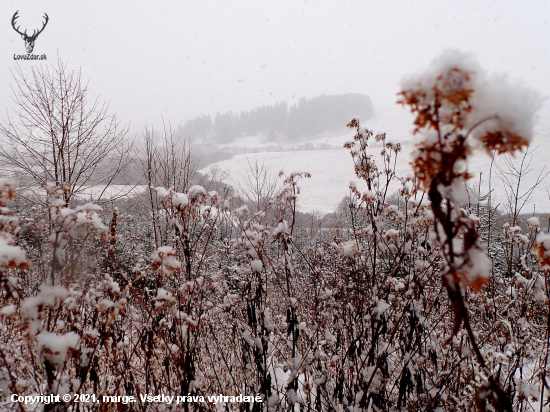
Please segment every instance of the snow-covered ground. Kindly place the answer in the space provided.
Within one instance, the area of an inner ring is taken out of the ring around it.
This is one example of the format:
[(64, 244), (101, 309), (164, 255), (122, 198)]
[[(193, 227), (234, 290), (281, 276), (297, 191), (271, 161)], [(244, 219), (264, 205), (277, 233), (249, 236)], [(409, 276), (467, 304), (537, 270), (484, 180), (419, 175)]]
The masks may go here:
[[(352, 180), (362, 187), (355, 176), (351, 157), (347, 149), (341, 148), (330, 150), (314, 150), (254, 153), (237, 155), (231, 159), (218, 162), (199, 171), (203, 173), (215, 167), (228, 173), (227, 183), (231, 184), (245, 180), (250, 164), (264, 163), (274, 176), (281, 170), (286, 173), (295, 172), (309, 172), (313, 177), (300, 181), (301, 193), (298, 203), (301, 211), (323, 214), (333, 212), (336, 206), (349, 192), (349, 184)], [(381, 115), (376, 119), (361, 124), (376, 132), (386, 131), (389, 140), (403, 142), (403, 150), (399, 155), (396, 171), (398, 176), (406, 176), (413, 173), (409, 164), (413, 138), (410, 133), (411, 118), (408, 113), (397, 114), (392, 110), (388, 116), (381, 110)], [(532, 186), (543, 169), (550, 172), (550, 128), (547, 123), (540, 123), (536, 128), (535, 137), (530, 148), (532, 152), (531, 171), (523, 178), (520, 191), (522, 193)], [(469, 182), (469, 186), (477, 188), (479, 180), (479, 174), (482, 173), (481, 195), (487, 193), (491, 160), (488, 155), (481, 153), (475, 155), (469, 165), (469, 170), (475, 176)], [(524, 206), (523, 213), (531, 213), (535, 204), (537, 212), (550, 212), (550, 201), (548, 191), (550, 187), (550, 175), (534, 191), (531, 201)], [(492, 168), (492, 185), (495, 202), (504, 205), (506, 198), (505, 188), (497, 173), (496, 166)], [(352, 141), (353, 134), (351, 130), (348, 134), (313, 140), (320, 140), (341, 147), (345, 141)], [(379, 159), (380, 147), (370, 147), (368, 152)], [(496, 163), (504, 167), (503, 158), (497, 158)], [(520, 160), (520, 156), (516, 155), (516, 163)]]
[(128, 197), (139, 194), (147, 189), (147, 185), (111, 185), (107, 187), (103, 185), (96, 185), (94, 186), (88, 186), (79, 191), (78, 197), (84, 200), (96, 200), (100, 196), (104, 199), (110, 199), (124, 197)]
[[(80, 200), (85, 201), (95, 202), (101, 197), (102, 200), (115, 199), (129, 197), (137, 195), (148, 189), (146, 185), (111, 185), (106, 187), (105, 185), (95, 185), (93, 186), (86, 186), (79, 189), (76, 195)], [(41, 187), (35, 186), (23, 190), (23, 195), (36, 195), (43, 196), (47, 192)]]

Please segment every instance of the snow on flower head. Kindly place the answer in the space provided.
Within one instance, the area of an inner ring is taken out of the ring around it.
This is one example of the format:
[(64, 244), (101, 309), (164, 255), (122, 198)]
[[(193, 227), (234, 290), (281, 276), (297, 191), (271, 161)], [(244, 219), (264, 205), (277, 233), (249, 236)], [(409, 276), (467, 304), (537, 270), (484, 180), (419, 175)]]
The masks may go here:
[(456, 50), (446, 50), (434, 59), (428, 69), (423, 70), (422, 74), (409, 75), (403, 78), (400, 84), (402, 90), (408, 90), (417, 89), (423, 93), (425, 100), (433, 99), (436, 95), (436, 87), (442, 95), (448, 97), (459, 91), (470, 89), (474, 87), (474, 80), (471, 75), (480, 72), (480, 68), (474, 56), (470, 53), (466, 53)]
[(351, 257), (356, 255), (360, 252), (356, 241), (355, 240), (351, 240), (351, 241), (346, 242), (341, 245), (340, 246), (341, 253), (346, 257)]
[(177, 258), (177, 251), (173, 248), (169, 246), (164, 246), (156, 249), (152, 256), (153, 260), (152, 265), (154, 270), (159, 269), (162, 276), (168, 276), (173, 274), (181, 269), (181, 262)]
[[(408, 106), (415, 117), (415, 134), (419, 135), (412, 157), (412, 166), (420, 189), (428, 193), (436, 221), (438, 242), (442, 245), (447, 242), (447, 233), (461, 234), (462, 240), (456, 235), (448, 250), (444, 251), (451, 280), (446, 286), (451, 293), (455, 282), (478, 289), (489, 282), (492, 262), (477, 242), (476, 222), (471, 220), (463, 213), (456, 213), (454, 208), (469, 203), (469, 194), (465, 189), (467, 180), (472, 176), (468, 170), (468, 161), (476, 149), (481, 149), (489, 153), (512, 153), (527, 146), (532, 137), (535, 114), (542, 104), (537, 94), (520, 84), (511, 82), (504, 76), (486, 76), (471, 55), (455, 51), (446, 51), (440, 55), (422, 75), (411, 76), (402, 83), (399, 103)], [(510, 232), (516, 236), (519, 242), (528, 243), (528, 238), (510, 228)]]
[(21, 247), (14, 245), (3, 237), (0, 237), (0, 273), (10, 268), (15, 268), (24, 269), (28, 267), (29, 263), (26, 257), (26, 253)]
[(74, 332), (70, 332), (66, 334), (57, 334), (46, 331), (42, 331), (37, 336), (38, 347), (44, 359), (48, 361), (57, 368), (62, 366), (66, 361), (69, 349), (76, 349), (80, 340), (80, 336)]
[(103, 233), (107, 232), (107, 228), (102, 222), (98, 213), (102, 211), (102, 207), (88, 202), (87, 204), (78, 206), (74, 209), (68, 208), (63, 208), (55, 209), (53, 214), (54, 216), (53, 220), (57, 223), (61, 225), (62, 229), (72, 238), (83, 236), (93, 232)]
[(238, 217), (243, 217), (247, 214), (249, 210), (247, 205), (244, 205), (234, 210), (234, 214)]
[(480, 77), (478, 87), (472, 97), (471, 102), (473, 109), (469, 117), (467, 127), (472, 128), (472, 136), (485, 148), (489, 151), (496, 150), (500, 153), (510, 152), (527, 145), (532, 140), (536, 113), (542, 106), (542, 99), (538, 94), (521, 83), (510, 81), (505, 75), (494, 75), (486, 77)]
[(529, 228), (537, 230), (540, 230), (540, 222), (538, 218), (536, 217), (531, 217), (527, 219), (527, 223)]
[[(403, 100), (405, 104), (428, 105), (437, 99), (439, 106), (439, 118), (445, 123), (471, 129), (471, 136), (480, 141), (485, 148), (502, 152), (512, 151), (528, 144), (532, 137), (535, 114), (542, 106), (542, 99), (535, 91), (528, 88), (519, 82), (512, 82), (504, 75), (495, 75), (487, 76), (482, 70), (473, 55), (455, 50), (447, 50), (433, 60), (431, 66), (421, 75), (409, 76), (401, 82)], [(422, 113), (415, 123), (418, 129), (434, 120), (433, 111)], [(456, 109), (462, 105), (463, 110), (460, 114)]]
[(485, 284), (489, 283), (492, 265), (492, 262), (486, 252), (479, 248), (471, 248), (468, 252), (468, 258), (467, 260), (468, 264), (463, 267), (459, 274), (463, 283), (472, 286), (475, 290), (479, 290)]
[(0, 207), (5, 207), (15, 196), (16, 182), (10, 179), (0, 178)]
[(535, 244), (533, 248), (534, 252), (537, 256), (543, 269), (550, 269), (550, 234), (539, 234), (536, 239)]
[(189, 204), (189, 200), (187, 195), (183, 193), (174, 193), (172, 196), (172, 206), (176, 208), (177, 209), (182, 209)]
[(256, 259), (251, 262), (251, 266), (253, 271), (259, 273), (262, 271), (263, 265), (262, 261), (257, 259)]
[(9, 202), (15, 197), (16, 182), (10, 179), (0, 178), (0, 273), (4, 272), (12, 268), (24, 269), (28, 267), (29, 263), (26, 256), (26, 252), (14, 243), (19, 233), (19, 219), (11, 214), (11, 213), (6, 207)]
[(152, 190), (156, 192), (157, 195), (160, 200), (164, 200), (165, 198), (169, 196), (170, 192), (171, 191), (163, 187), (151, 187)]
[(435, 179), (445, 186), (450, 186), (456, 179), (466, 180), (470, 177), (467, 168), (454, 169), (457, 164), (466, 161), (476, 147), (481, 147), (489, 153), (496, 151), (500, 153), (513, 152), (527, 146), (532, 137), (535, 114), (540, 107), (542, 101), (535, 92), (518, 83), (512, 83), (504, 76), (486, 76), (482, 71), (472, 55), (454, 51), (446, 51), (433, 61), (429, 69), (422, 75), (410, 76), (402, 82), (399, 103), (409, 106), (415, 117), (415, 133), (420, 134), (413, 155), (413, 168), (422, 188), (427, 191)]
[(207, 194), (205, 188), (199, 185), (193, 185), (189, 190), (189, 198), (193, 200), (198, 200), (199, 196), (206, 197)]
[(155, 300), (155, 307), (159, 307), (164, 305), (166, 303), (172, 302), (176, 302), (176, 299), (171, 292), (163, 288), (159, 288), (157, 292), (157, 296), (152, 300)]

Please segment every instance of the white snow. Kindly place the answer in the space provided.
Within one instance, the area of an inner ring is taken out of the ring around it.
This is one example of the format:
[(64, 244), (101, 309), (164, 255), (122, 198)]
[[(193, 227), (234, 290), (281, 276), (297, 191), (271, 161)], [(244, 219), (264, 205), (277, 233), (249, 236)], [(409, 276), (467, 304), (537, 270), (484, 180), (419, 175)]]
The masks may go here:
[[(101, 200), (124, 198), (126, 198), (140, 194), (146, 190), (149, 190), (149, 187), (145, 185), (96, 185), (92, 186), (85, 186), (77, 189), (76, 198), (82, 201), (97, 201), (101, 195)], [(33, 186), (19, 191), (23, 195), (29, 196), (36, 195), (44, 195), (44, 189), (40, 186)]]
[(163, 200), (168, 196), (170, 195), (170, 191), (167, 189), (163, 187), (155, 187), (157, 188), (153, 188), (157, 195), (159, 199)]
[(381, 315), (385, 313), (391, 306), (391, 305), (387, 303), (384, 299), (380, 299), (378, 302), (377, 307), (377, 311), (378, 315)]
[(15, 313), (17, 309), (15, 305), (10, 305), (6, 306), (1, 309), (0, 310), (0, 315), (9, 316), (10, 316)]
[(258, 273), (262, 271), (263, 265), (261, 261), (256, 259), (251, 262), (251, 266), (253, 271)]
[(102, 199), (109, 199), (122, 197), (123, 198), (133, 196), (139, 194), (149, 188), (145, 185), (110, 185), (106, 188), (105, 185), (97, 185), (84, 187), (78, 193), (77, 197), (84, 200), (96, 200), (101, 195)]
[(156, 249), (153, 253), (152, 257), (154, 265), (159, 265), (162, 275), (167, 276), (171, 275), (177, 271), (181, 268), (181, 262), (177, 258), (177, 253), (175, 249), (169, 246), (163, 246)]
[(40, 350), (44, 351), (43, 355), (56, 366), (61, 366), (64, 362), (69, 348), (76, 348), (80, 339), (80, 336), (74, 332), (68, 332), (70, 333), (60, 335), (46, 331), (42, 331), (37, 336), (38, 345)]
[(163, 300), (166, 301), (170, 301), (175, 302), (176, 300), (173, 296), (171, 292), (168, 291), (163, 288), (159, 288), (157, 292), (157, 296), (153, 299), (159, 301)]
[(0, 237), (0, 267), (4, 267), (6, 268), (12, 266), (19, 266), (26, 262), (26, 253), (23, 249), (18, 246), (9, 244), (9, 242), (5, 237)]
[(536, 217), (530, 217), (527, 221), (528, 225), (533, 228), (540, 228), (540, 222), (538, 218)]
[(186, 194), (182, 193), (174, 193), (172, 197), (172, 204), (175, 208), (180, 209), (188, 205), (189, 203), (188, 197)]
[[(544, 259), (547, 263), (550, 258), (550, 234), (539, 234), (536, 239), (536, 244), (537, 244), (539, 248), (539, 257), (545, 258)], [(545, 264), (543, 265), (546, 267), (549, 265)]]
[(189, 190), (189, 197), (193, 200), (195, 200), (199, 195), (203, 195), (206, 196), (206, 191), (203, 186), (197, 185), (193, 185)]
[(102, 300), (98, 302), (98, 307), (101, 312), (106, 311), (111, 308), (115, 305), (115, 303), (109, 299), (102, 299)]
[[(301, 193), (298, 197), (298, 209), (303, 212), (316, 212), (322, 214), (333, 212), (340, 201), (349, 194), (350, 181), (357, 185), (359, 190), (365, 191), (366, 187), (355, 176), (351, 155), (347, 149), (255, 153), (238, 155), (230, 159), (218, 162), (199, 171), (204, 174), (213, 166), (229, 173), (227, 183), (243, 182), (247, 175), (249, 164), (264, 162), (274, 176), (281, 170), (289, 172), (298, 168), (311, 173), (311, 178), (300, 180)], [(522, 179), (522, 187), (526, 190), (534, 183), (543, 166), (547, 163), (548, 151), (544, 149), (550, 147), (550, 129), (545, 125), (537, 128), (531, 146), (533, 153), (531, 167), (533, 171)], [(487, 193), (491, 158), (482, 151), (473, 156), (468, 166), (470, 172), (474, 177), (468, 181), (469, 190), (472, 194), (477, 189), (480, 173), (482, 173), (481, 195)], [(547, 178), (533, 193), (532, 199), (521, 212), (531, 213), (535, 204), (537, 212), (550, 212), (550, 202), (546, 189), (550, 187), (550, 178)], [(409, 140), (402, 145), (402, 151), (398, 156), (396, 171), (398, 177), (412, 176), (412, 170), (409, 164), (411, 152), (413, 148), (408, 131), (396, 130), (396, 134)], [(506, 201), (504, 187), (496, 173), (496, 167), (492, 168), (493, 205), (500, 204), (501, 211)], [(381, 166), (380, 147), (368, 147), (367, 153), (374, 156), (377, 164)], [(504, 167), (503, 157), (496, 156), (496, 163)], [(399, 185), (393, 184), (389, 193), (397, 191)], [(350, 130), (347, 140), (351, 140), (353, 134)], [(516, 154), (515, 158), (518, 162), (521, 158)], [(371, 121), (364, 124), (368, 128)]]
[(354, 240), (349, 240), (351, 241), (346, 242), (341, 245), (343, 255), (346, 257), (350, 257), (355, 255), (359, 253), (357, 242)]
[[(467, 89), (473, 90), (470, 102), (472, 109), (466, 116), (466, 126), (469, 128), (476, 125), (471, 137), (478, 138), (490, 131), (507, 131), (521, 136), (530, 141), (532, 136), (535, 117), (534, 115), (542, 106), (542, 99), (537, 93), (518, 82), (513, 82), (503, 75), (486, 75), (480, 67), (474, 55), (456, 50), (446, 50), (433, 60), (429, 68), (418, 75), (408, 76), (401, 84), (403, 90), (421, 90), (427, 101), (433, 100), (435, 83), (443, 95), (451, 95), (457, 91)], [(440, 111), (444, 114), (452, 109), (447, 101), (442, 99)]]

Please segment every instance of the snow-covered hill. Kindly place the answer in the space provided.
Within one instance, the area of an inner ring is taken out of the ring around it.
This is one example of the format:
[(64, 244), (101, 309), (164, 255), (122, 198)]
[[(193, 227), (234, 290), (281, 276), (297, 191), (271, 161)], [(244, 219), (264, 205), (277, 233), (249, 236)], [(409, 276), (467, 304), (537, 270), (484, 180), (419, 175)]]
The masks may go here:
[[(269, 148), (265, 146), (266, 152), (243, 154), (235, 156), (231, 159), (218, 162), (200, 170), (204, 173), (213, 167), (228, 172), (227, 183), (242, 182), (246, 177), (250, 164), (257, 162), (268, 167), (271, 173), (275, 175), (281, 170), (287, 173), (308, 171), (313, 177), (301, 181), (300, 185), (302, 192), (299, 201), (300, 210), (304, 212), (317, 212), (321, 214), (333, 212), (336, 206), (349, 192), (349, 182), (354, 181), (361, 187), (354, 173), (352, 160), (348, 150), (343, 148), (330, 150), (312, 150), (273, 152), (267, 152)], [(411, 124), (407, 114), (389, 118), (381, 118), (364, 125), (377, 132), (385, 130), (390, 140), (403, 142), (403, 150), (399, 155), (396, 171), (398, 176), (405, 176), (411, 174), (410, 155), (413, 147), (412, 138), (405, 124)], [(541, 172), (550, 171), (550, 130), (549, 126), (538, 124), (535, 137), (531, 145), (532, 158), (528, 174), (523, 177), (520, 192), (524, 192), (533, 185)], [(479, 152), (469, 165), (469, 170), (475, 176), (469, 182), (470, 188), (477, 188), (481, 172), (482, 174), (481, 195), (487, 193), (491, 160), (488, 155)], [(535, 204), (537, 212), (550, 212), (550, 202), (547, 190), (550, 190), (550, 175), (533, 192), (532, 200), (523, 208), (522, 213), (531, 213)], [(503, 206), (506, 201), (505, 187), (498, 175), (496, 166), (492, 168), (492, 185), (495, 200)], [(336, 146), (341, 146), (345, 141), (352, 140), (353, 134), (351, 131), (346, 135), (322, 138)], [(379, 159), (380, 147), (370, 147), (369, 153)], [(495, 163), (505, 168), (504, 159), (498, 157)], [(515, 162), (521, 161), (521, 156), (516, 155)]]

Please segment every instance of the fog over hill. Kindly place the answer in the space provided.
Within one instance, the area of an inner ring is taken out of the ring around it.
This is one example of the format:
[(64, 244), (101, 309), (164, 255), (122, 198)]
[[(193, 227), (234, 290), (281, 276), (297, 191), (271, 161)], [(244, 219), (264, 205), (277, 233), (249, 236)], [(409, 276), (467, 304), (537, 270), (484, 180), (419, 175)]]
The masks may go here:
[(373, 105), (369, 96), (355, 93), (338, 95), (323, 95), (309, 99), (303, 97), (295, 104), (289, 107), (285, 101), (272, 105), (264, 105), (248, 111), (217, 113), (213, 119), (208, 115), (203, 115), (187, 121), (176, 129), (176, 135), (190, 138), (195, 142), (209, 142), (225, 144), (230, 143), (241, 137), (263, 135), (271, 142), (293, 142), (312, 137), (325, 133), (345, 130), (345, 125), (354, 117), (369, 119), (374, 115)]

